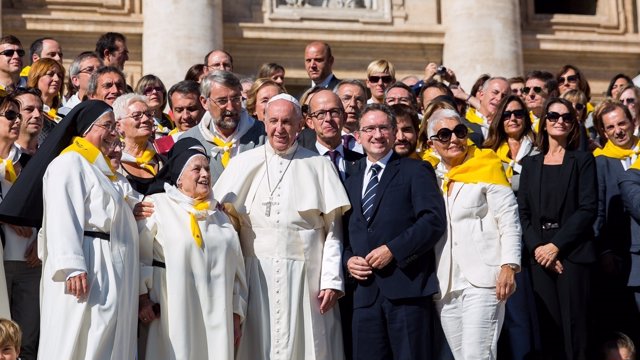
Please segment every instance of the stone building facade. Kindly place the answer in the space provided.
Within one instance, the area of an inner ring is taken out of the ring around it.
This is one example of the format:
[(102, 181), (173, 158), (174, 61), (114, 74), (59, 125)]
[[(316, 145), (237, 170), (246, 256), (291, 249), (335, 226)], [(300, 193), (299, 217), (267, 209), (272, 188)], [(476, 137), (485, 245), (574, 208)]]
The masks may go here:
[(134, 83), (142, 74), (153, 73), (161, 77), (169, 86), (182, 78), (191, 65), (202, 62), (205, 54), (213, 48), (223, 48), (233, 54), (235, 71), (244, 75), (254, 74), (261, 62), (276, 62), (285, 66), (288, 87), (306, 87), (309, 83), (304, 70), (303, 53), (306, 42), (318, 39), (330, 42), (335, 58), (334, 71), (339, 78), (364, 78), (367, 64), (373, 59), (384, 58), (393, 62), (398, 70), (397, 78), (412, 74), (421, 75), (427, 62), (442, 63), (455, 71), (466, 89), (482, 73), (512, 76), (534, 69), (545, 69), (554, 73), (567, 62), (576, 65), (588, 76), (596, 99), (601, 96), (612, 75), (621, 72), (634, 77), (640, 70), (639, 4), (637, 0), (443, 0), (105, 0), (3, 0), (1, 9), (0, 26), (2, 33), (18, 35), (26, 48), (35, 38), (46, 35), (60, 40), (65, 54), (65, 65), (80, 51), (93, 49), (100, 34), (109, 31), (123, 32), (127, 37), (131, 57), (125, 68), (129, 83)]

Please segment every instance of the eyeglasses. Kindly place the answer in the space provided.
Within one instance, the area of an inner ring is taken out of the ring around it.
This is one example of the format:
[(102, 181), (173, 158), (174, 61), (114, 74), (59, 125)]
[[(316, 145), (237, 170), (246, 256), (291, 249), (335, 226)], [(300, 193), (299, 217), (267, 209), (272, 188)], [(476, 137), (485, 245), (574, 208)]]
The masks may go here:
[(452, 129), (445, 128), (441, 128), (436, 134), (429, 138), (433, 141), (439, 141), (445, 143), (451, 140), (453, 133), (459, 139), (463, 139), (467, 137), (468, 133), (468, 128), (463, 124), (458, 124)]
[(520, 87), (522, 88), (513, 88), (511, 89), (512, 93), (515, 93), (513, 94), (519, 95), (524, 94), (524, 88)]
[(151, 86), (144, 88), (143, 93), (144, 95), (148, 95), (154, 92), (154, 91), (158, 93), (162, 93), (164, 89), (163, 87), (158, 86), (154, 87)]
[(519, 110), (508, 111), (504, 111), (502, 114), (502, 120), (505, 121), (510, 120), (512, 115), (517, 119), (522, 120), (526, 114), (526, 111), (523, 109), (517, 109)]
[(394, 79), (389, 75), (385, 75), (383, 76), (368, 76), (368, 79), (370, 83), (378, 83), (381, 79), (383, 83), (389, 83)]
[(97, 68), (93, 66), (89, 66), (87, 67), (79, 70), (78, 73), (92, 74), (96, 69)]
[[(339, 118), (342, 114), (341, 110), (337, 108), (332, 108), (334, 109), (324, 110), (320, 110), (309, 114), (309, 117), (314, 118), (321, 121), (327, 120), (335, 118)], [(328, 113), (329, 119), (326, 118)]]
[(135, 112), (127, 116), (128, 117), (138, 121), (142, 120), (144, 116), (148, 117), (149, 118), (153, 118), (153, 113), (149, 111), (145, 112)]
[(8, 49), (1, 52), (0, 51), (0, 55), (3, 55), (9, 57), (13, 57), (14, 53), (18, 52), (17, 53), (19, 57), (23, 57), (25, 54), (25, 50), (21, 49)]
[(532, 90), (537, 94), (539, 94), (543, 92), (543, 88), (538, 86), (533, 86), (535, 87), (524, 87), (523, 90), (524, 94), (529, 94), (530, 92), (530, 90)]
[(0, 113), (0, 116), (2, 116), (6, 118), (6, 119), (10, 121), (14, 121), (21, 118), (21, 114), (18, 112), (12, 110), (8, 110), (3, 113)]
[(635, 104), (636, 100), (635, 98), (628, 98), (624, 99), (620, 99), (620, 102), (625, 105), (628, 105)]
[(361, 128), (359, 131), (366, 134), (372, 134), (376, 129), (380, 131), (381, 134), (386, 135), (390, 133), (392, 129), (392, 126), (388, 125), (381, 125), (377, 126), (369, 126)]
[(560, 76), (558, 79), (558, 80), (560, 84), (569, 83), (576, 83), (579, 77), (578, 75), (571, 75), (566, 77)]
[(574, 120), (574, 116), (570, 113), (565, 113), (561, 114), (556, 112), (548, 112), (546, 116), (546, 119), (552, 123), (556, 123), (561, 117), (564, 123), (572, 123)]
[(116, 131), (116, 126), (117, 126), (115, 122), (108, 122), (110, 123), (102, 124), (98, 123), (94, 123), (94, 125), (104, 129), (106, 130), (110, 133), (112, 133)]
[(215, 103), (218, 107), (222, 108), (226, 106), (229, 102), (233, 105), (240, 105), (242, 102), (242, 96), (238, 95), (239, 96), (235, 96), (228, 98), (220, 98), (214, 99), (210, 98), (208, 99)]
[(577, 111), (581, 111), (585, 109), (585, 105), (581, 103), (576, 103), (575, 105), (574, 103), (574, 107)]

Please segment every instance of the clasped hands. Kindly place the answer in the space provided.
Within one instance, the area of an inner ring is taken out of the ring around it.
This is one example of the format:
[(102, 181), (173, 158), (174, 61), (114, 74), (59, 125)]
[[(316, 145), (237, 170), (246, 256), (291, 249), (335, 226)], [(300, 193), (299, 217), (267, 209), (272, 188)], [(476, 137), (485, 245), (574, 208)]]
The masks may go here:
[(367, 279), (369, 275), (371, 275), (373, 269), (382, 269), (393, 260), (393, 255), (387, 246), (388, 245), (383, 245), (371, 251), (366, 257), (354, 256), (349, 259), (347, 263), (347, 268), (350, 274), (357, 280), (363, 281)]
[(534, 254), (535, 259), (540, 265), (549, 270), (551, 270), (561, 275), (563, 271), (563, 267), (560, 261), (557, 257), (559, 250), (553, 243), (549, 243), (545, 245), (539, 246), (535, 249)]

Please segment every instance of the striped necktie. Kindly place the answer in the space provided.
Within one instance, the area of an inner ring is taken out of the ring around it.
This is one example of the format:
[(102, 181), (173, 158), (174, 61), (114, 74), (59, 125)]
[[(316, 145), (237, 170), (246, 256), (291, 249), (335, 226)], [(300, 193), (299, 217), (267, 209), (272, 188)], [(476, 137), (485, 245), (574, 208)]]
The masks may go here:
[(371, 177), (367, 185), (365, 193), (362, 199), (362, 212), (368, 223), (372, 217), (373, 211), (373, 207), (374, 199), (376, 195), (378, 182), (378, 173), (381, 169), (380, 165), (375, 164), (370, 167)]

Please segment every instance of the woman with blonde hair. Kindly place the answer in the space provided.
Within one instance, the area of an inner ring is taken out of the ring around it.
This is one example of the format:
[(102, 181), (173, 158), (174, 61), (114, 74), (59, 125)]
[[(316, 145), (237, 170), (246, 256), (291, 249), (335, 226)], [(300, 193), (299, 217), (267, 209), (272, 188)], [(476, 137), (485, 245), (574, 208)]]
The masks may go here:
[(27, 82), (27, 87), (38, 88), (41, 92), (41, 98), (43, 102), (43, 112), (48, 119), (57, 123), (62, 119), (57, 114), (57, 110), (62, 104), (62, 95), (64, 92), (64, 86), (65, 70), (63, 66), (55, 60), (48, 58), (41, 58), (32, 65)]
[(249, 114), (256, 119), (262, 122), (264, 121), (264, 110), (267, 103), (272, 97), (278, 94), (285, 93), (285, 91), (279, 84), (272, 80), (267, 78), (258, 78), (253, 84), (247, 93), (246, 109)]

